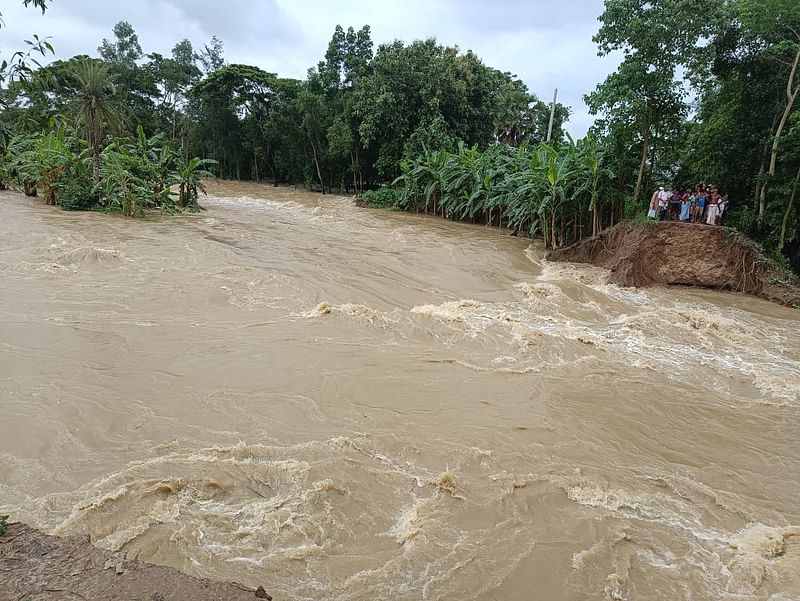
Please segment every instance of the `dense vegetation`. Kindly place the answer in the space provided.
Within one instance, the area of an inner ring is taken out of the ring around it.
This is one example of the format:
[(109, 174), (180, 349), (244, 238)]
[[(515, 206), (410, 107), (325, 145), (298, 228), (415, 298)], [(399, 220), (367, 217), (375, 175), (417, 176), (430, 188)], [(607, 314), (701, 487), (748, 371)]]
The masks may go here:
[[(0, 189), (14, 184), (30, 196), (42, 195), (47, 204), (57, 204), (68, 211), (100, 208), (119, 211), (125, 215), (142, 215), (147, 208), (176, 213), (182, 209), (197, 210), (203, 177), (213, 176), (203, 168), (215, 162), (189, 157), (185, 149), (170, 141), (164, 132), (148, 137), (141, 123), (132, 127), (125, 94), (119, 91), (113, 57), (124, 60), (125, 42), (120, 40), (113, 46), (105, 41), (101, 48), (106, 60), (79, 57), (36, 70), (35, 54), (45, 55), (53, 50), (48, 41), (35, 38), (28, 52), (15, 54), (10, 62), (3, 61), (1, 78), (9, 83), (0, 96), (0, 106), (3, 110), (0, 122), (0, 148), (3, 160), (0, 164)], [(45, 0), (31, 0), (30, 4), (46, 9)]]
[[(221, 177), (299, 185), (318, 190), (357, 193), (365, 203), (433, 213), (543, 236), (549, 246), (564, 245), (627, 218), (644, 214), (653, 188), (667, 181), (680, 188), (711, 181), (732, 197), (729, 223), (800, 266), (800, 121), (797, 98), (800, 91), (800, 11), (795, 0), (606, 0), (596, 39), (600, 54), (618, 53), (622, 64), (585, 98), (598, 121), (586, 139), (574, 141), (563, 133), (569, 110), (558, 104), (552, 141), (545, 142), (550, 110), (515, 76), (484, 65), (477, 55), (428, 40), (385, 44), (374, 50), (369, 28), (336, 28), (324, 58), (301, 80), (283, 78), (252, 66), (225, 63), (222, 42), (215, 38), (198, 50), (186, 39), (175, 44), (170, 56), (143, 52), (133, 27), (122, 21), (98, 48), (99, 58), (77, 57), (26, 70), (26, 54), (18, 53), (2, 68), (4, 84), (0, 98), (0, 151), (4, 156), (1, 179), (68, 208), (105, 207), (136, 214), (149, 207), (170, 211), (194, 205), (204, 167)], [(48, 53), (48, 41), (35, 38), (29, 51)], [(25, 3), (45, 8), (46, 0), (31, 0)]]
[(692, 187), (699, 182), (714, 183), (732, 198), (731, 213), (726, 222), (758, 240), (773, 253), (783, 252), (800, 270), (800, 215), (797, 194), (800, 177), (800, 113), (796, 102), (800, 86), (800, 8), (796, 0), (673, 0), (655, 3), (638, 0), (607, 0), (596, 41), (601, 54), (621, 52), (622, 64), (585, 99), (598, 118), (597, 126), (618, 179), (620, 211), (624, 200), (641, 211), (655, 186), (667, 180), (680, 187)]
[(533, 236), (540, 233), (549, 247), (563, 245), (599, 231), (603, 209), (601, 190), (607, 190), (614, 175), (602, 166), (603, 152), (594, 137), (590, 135), (576, 143), (530, 145), (526, 141), (516, 148), (507, 144), (494, 144), (483, 151), (460, 144), (456, 152), (428, 150), (401, 163), (403, 173), (395, 182), (398, 187), (393, 196), (386, 190), (361, 194), (366, 203), (390, 204), (403, 209), (429, 212), (447, 217), (509, 228)]
[(761, 242), (777, 259), (782, 254), (800, 271), (800, 215), (798, 193), (800, 181), (800, 105), (800, 8), (795, 0), (673, 0), (659, 3), (636, 0), (606, 0), (596, 40), (601, 55), (619, 52), (622, 64), (585, 99), (597, 120), (589, 138), (575, 143), (563, 139), (551, 146), (528, 141), (527, 148), (516, 151), (501, 145), (442, 153), (436, 145), (403, 164), (398, 193), (363, 194), (364, 201), (413, 209), (436, 210), (447, 217), (471, 219), (541, 233), (550, 246), (565, 244), (623, 219), (644, 215), (653, 189), (666, 182), (678, 188), (693, 188), (701, 182), (716, 184), (734, 200), (727, 222)]

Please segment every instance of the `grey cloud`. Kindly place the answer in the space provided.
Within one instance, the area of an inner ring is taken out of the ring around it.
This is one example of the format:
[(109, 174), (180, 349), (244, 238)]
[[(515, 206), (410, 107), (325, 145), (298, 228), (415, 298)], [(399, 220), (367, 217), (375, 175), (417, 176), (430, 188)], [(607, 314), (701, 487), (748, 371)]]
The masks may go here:
[(178, 40), (187, 37), (199, 48), (215, 34), (224, 41), (227, 61), (253, 64), (284, 76), (301, 77), (322, 58), (336, 24), (358, 27), (370, 24), (375, 45), (395, 39), (413, 40), (435, 37), (442, 43), (473, 50), (490, 66), (519, 75), (540, 98), (550, 100), (554, 86), (560, 89), (560, 100), (574, 109), (570, 128), (574, 134), (582, 135), (592, 121), (581, 99), (616, 66), (615, 61), (599, 59), (591, 39), (597, 28), (597, 18), (603, 7), (603, 0), (495, 0), (491, 3), (477, 0), (397, 0), (378, 2), (367, 0), (145, 0), (126, 2), (91, 0), (55, 0), (45, 16), (21, 6), (21, 0), (6, 0), (2, 9), (9, 29), (0, 30), (0, 45), (6, 50), (20, 47), (22, 39), (35, 32), (52, 36), (60, 59), (79, 53), (94, 54), (103, 37), (111, 37), (114, 23), (127, 19), (137, 31), (144, 51), (167, 53)]
[(523, 30), (555, 30), (567, 32), (573, 27), (595, 22), (603, 7), (603, 0), (564, 0), (560, 1), (546, 0), (495, 0), (490, 3), (473, 0), (459, 3), (457, 8), (451, 13), (452, 17), (465, 23), (476, 31), (491, 32), (503, 32)]

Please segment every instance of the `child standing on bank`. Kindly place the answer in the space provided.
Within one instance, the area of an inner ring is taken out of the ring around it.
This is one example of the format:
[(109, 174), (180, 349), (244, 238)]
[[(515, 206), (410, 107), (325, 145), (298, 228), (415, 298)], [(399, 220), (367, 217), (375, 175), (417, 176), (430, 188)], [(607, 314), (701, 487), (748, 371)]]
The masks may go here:
[(695, 202), (695, 199), (693, 195), (691, 196), (687, 193), (685, 193), (682, 199), (680, 206), (680, 213), (679, 220), (684, 223), (686, 223), (690, 220), (691, 212)]

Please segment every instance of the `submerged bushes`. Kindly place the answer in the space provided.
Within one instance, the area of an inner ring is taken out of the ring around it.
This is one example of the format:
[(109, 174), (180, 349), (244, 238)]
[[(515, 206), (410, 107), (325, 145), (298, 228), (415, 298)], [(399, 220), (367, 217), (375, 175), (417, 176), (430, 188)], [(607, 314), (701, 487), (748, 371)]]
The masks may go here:
[(360, 193), (357, 198), (360, 205), (378, 208), (396, 208), (401, 197), (400, 191), (396, 189), (388, 187), (384, 187), (376, 190), (370, 190)]
[(100, 182), (93, 185), (93, 158), (86, 142), (62, 125), (53, 128), (45, 133), (17, 135), (10, 139), (4, 150), (0, 167), (0, 182), (3, 186), (21, 189), (29, 196), (34, 196), (41, 192), (47, 204), (57, 204), (66, 210), (87, 210), (96, 209), (121, 212), (129, 216), (140, 216), (148, 209), (172, 214), (184, 208), (198, 210), (198, 191), (203, 192), (201, 178), (214, 176), (202, 168), (214, 162), (197, 158), (187, 161), (172, 149), (162, 134), (148, 139), (140, 126), (136, 138), (120, 138), (107, 145), (100, 155)]

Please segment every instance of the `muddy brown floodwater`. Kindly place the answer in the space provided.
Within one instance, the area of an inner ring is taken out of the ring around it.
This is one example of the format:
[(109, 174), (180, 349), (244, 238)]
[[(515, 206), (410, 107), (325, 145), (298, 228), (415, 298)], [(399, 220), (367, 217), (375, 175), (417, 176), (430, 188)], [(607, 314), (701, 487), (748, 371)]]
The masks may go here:
[(800, 312), (748, 297), (694, 290), (628, 290), (609, 285), (602, 269), (546, 263), (541, 249), (495, 230), (418, 216), (354, 208), (350, 199), (226, 182), (212, 186), (201, 214), (135, 221), (98, 214), (67, 214), (16, 194), (0, 193), (0, 511), (55, 534), (90, 534), (98, 546), (197, 575), (267, 587), (276, 599), (341, 600), (721, 599), (800, 600)]

